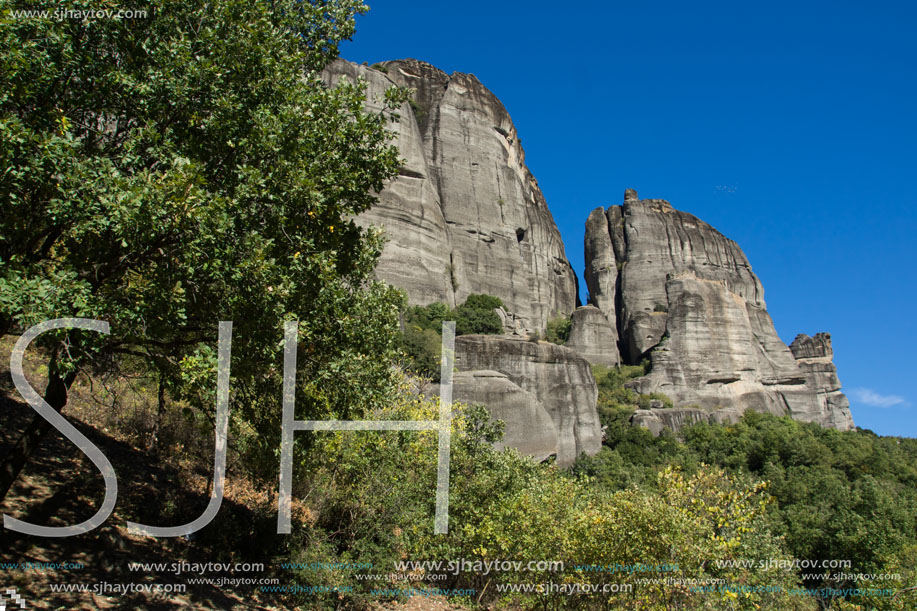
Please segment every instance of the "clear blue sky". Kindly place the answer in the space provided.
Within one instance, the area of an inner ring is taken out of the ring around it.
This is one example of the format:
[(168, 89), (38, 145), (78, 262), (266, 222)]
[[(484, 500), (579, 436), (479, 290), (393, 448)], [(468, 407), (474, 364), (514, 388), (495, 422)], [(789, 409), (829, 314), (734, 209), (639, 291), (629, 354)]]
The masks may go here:
[(764, 285), (769, 310), (784, 341), (791, 342), (797, 333), (832, 332), (836, 363), (857, 424), (883, 434), (917, 437), (917, 393), (914, 389), (917, 334), (912, 305), (917, 301), (917, 51), (917, 5), (911, 2), (648, 2), (379, 1), (360, 19), (354, 40), (342, 45), (342, 56), (356, 62), (416, 57), (446, 70), (473, 73), (505, 103), (520, 133), (529, 166), (540, 183), (565, 242), (567, 255), (582, 280), (584, 221), (594, 207), (621, 203), (625, 188), (636, 188), (642, 197), (663, 198), (705, 220), (741, 245)]

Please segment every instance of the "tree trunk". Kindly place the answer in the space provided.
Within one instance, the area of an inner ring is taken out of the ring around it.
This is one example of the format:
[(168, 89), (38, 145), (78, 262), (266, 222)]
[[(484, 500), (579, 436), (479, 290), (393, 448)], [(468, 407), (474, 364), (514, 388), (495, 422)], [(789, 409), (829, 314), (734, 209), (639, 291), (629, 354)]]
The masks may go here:
[[(2, 503), (11, 487), (42, 440), (52, 427), (48, 421), (36, 413), (30, 424), (4, 459), (0, 471), (0, 503)], [(60, 412), (67, 403), (69, 390), (75, 378), (76, 373), (70, 373), (62, 379), (58, 374), (53, 372), (54, 366), (49, 367), (50, 372), (44, 399), (53, 409)]]
[(12, 324), (13, 322), (12, 317), (0, 313), (0, 339), (12, 331)]
[(161, 374), (159, 378), (157, 401), (157, 411), (151, 436), (148, 445), (147, 450), (155, 456), (158, 456), (159, 450), (159, 434), (164, 416), (165, 408), (165, 383)]

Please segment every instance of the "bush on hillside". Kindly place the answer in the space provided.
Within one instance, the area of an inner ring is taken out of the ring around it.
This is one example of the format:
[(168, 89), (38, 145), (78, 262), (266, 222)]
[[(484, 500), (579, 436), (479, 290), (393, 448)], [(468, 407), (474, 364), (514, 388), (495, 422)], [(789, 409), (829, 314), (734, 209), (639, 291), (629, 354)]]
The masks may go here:
[[(484, 607), (530, 609), (684, 608), (737, 609), (731, 596), (637, 583), (647, 574), (593, 571), (583, 567), (638, 563), (670, 567), (652, 577), (723, 579), (729, 584), (794, 586), (794, 574), (762, 567), (717, 569), (710, 559), (789, 559), (780, 540), (774, 536), (764, 517), (769, 500), (765, 485), (747, 475), (731, 476), (721, 469), (708, 469), (692, 474), (674, 468), (661, 471), (651, 488), (612, 492), (599, 488), (592, 481), (545, 464), (539, 464), (513, 450), (496, 451), (491, 444), (501, 437), (501, 424), (491, 422), (484, 407), (456, 405), (452, 440), (449, 529), (446, 535), (433, 535), (434, 494), (436, 478), (437, 434), (433, 432), (337, 432), (321, 434), (299, 498), (308, 499), (307, 517), (294, 530), (293, 562), (328, 561), (372, 562), (372, 573), (390, 574), (396, 562), (463, 559), (472, 562), (498, 559), (512, 561), (557, 560), (565, 563), (560, 571), (538, 566), (524, 574), (527, 583), (625, 584), (626, 590), (602, 594), (527, 593), (507, 591), (507, 586), (520, 580), (517, 572), (444, 571), (444, 580), (421, 575), (413, 587), (471, 588)], [(321, 584), (354, 587), (351, 593), (310, 596), (307, 603), (313, 608), (359, 607), (376, 601), (370, 591), (379, 587), (378, 582), (359, 580), (347, 571), (322, 573)], [(439, 406), (406, 392), (389, 407), (371, 416), (375, 419), (436, 419)], [(740, 608), (790, 609), (787, 594), (755, 593), (743, 598)], [(315, 571), (298, 571), (293, 578), (315, 584)], [(793, 608), (814, 609), (812, 602), (800, 598)], [(465, 596), (454, 602), (468, 604)]]
[(406, 367), (415, 373), (438, 382), (440, 373), (442, 322), (450, 320), (456, 321), (456, 335), (479, 334), (498, 334), (503, 332), (502, 323), (495, 310), (503, 305), (499, 298), (480, 294), (471, 294), (461, 306), (451, 310), (446, 304), (436, 302), (425, 306), (414, 306), (406, 308), (403, 314), (403, 329), (401, 345), (405, 358)]
[[(790, 553), (796, 558), (808, 560), (849, 560), (853, 564), (839, 573), (901, 574), (902, 580), (886, 579), (869, 587), (904, 588), (917, 576), (913, 563), (904, 558), (914, 558), (917, 539), (917, 440), (880, 437), (864, 431), (841, 432), (811, 423), (801, 423), (788, 418), (748, 411), (736, 425), (696, 424), (680, 431), (683, 442), (666, 433), (654, 438), (647, 430), (631, 426), (627, 409), (611, 409), (601, 414), (606, 430), (604, 446), (596, 456), (580, 458), (573, 471), (591, 478), (601, 490), (623, 490), (635, 485), (645, 490), (656, 486), (657, 472), (676, 465), (688, 473), (700, 472), (704, 463), (720, 467), (733, 476), (760, 478), (768, 482), (768, 491), (777, 501), (769, 507), (766, 518), (777, 535), (784, 537)], [(904, 593), (896, 598), (871, 596), (851, 597), (849, 602), (877, 609), (911, 609), (916, 599)], [(804, 584), (810, 588), (829, 587), (838, 590), (859, 587), (855, 579), (824, 579), (813, 574)]]

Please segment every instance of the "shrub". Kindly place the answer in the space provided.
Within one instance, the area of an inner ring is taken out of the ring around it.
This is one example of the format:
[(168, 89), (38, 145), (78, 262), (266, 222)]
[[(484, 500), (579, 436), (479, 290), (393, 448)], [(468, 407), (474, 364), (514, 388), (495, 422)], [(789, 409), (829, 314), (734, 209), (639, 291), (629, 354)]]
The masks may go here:
[(403, 315), (403, 321), (406, 328), (411, 326), (419, 328), (432, 330), (440, 334), (443, 320), (450, 320), (452, 316), (452, 312), (446, 304), (438, 302), (425, 306), (413, 306), (406, 309)]
[(501, 299), (494, 296), (483, 294), (471, 294), (466, 299), (464, 304), (460, 307), (474, 309), (491, 310), (502, 307), (504, 305)]
[(648, 360), (640, 365), (621, 365), (614, 367), (610, 367), (599, 365), (592, 365), (593, 373), (600, 391), (604, 390), (610, 392), (622, 388), (625, 383), (630, 380), (645, 375), (647, 372)]
[[(917, 509), (917, 443), (909, 439), (883, 438), (859, 432), (841, 432), (810, 423), (748, 411), (738, 423), (726, 425), (698, 423), (680, 430), (683, 443), (669, 433), (654, 437), (647, 431), (630, 425), (631, 410), (607, 408), (601, 415), (605, 433), (604, 448), (595, 456), (578, 460), (574, 472), (590, 478), (598, 488), (614, 491), (637, 485), (644, 490), (658, 488), (656, 473), (670, 465), (680, 465), (688, 472), (711, 470), (703, 464), (713, 464), (739, 479), (751, 476), (768, 481), (768, 491), (777, 500), (762, 517), (774, 533), (783, 537), (791, 554), (798, 559), (847, 559), (854, 564), (842, 573), (902, 573), (904, 581), (872, 586), (897, 588), (913, 576), (917, 524), (912, 517)], [(850, 603), (867, 603), (869, 609), (913, 609), (913, 599), (872, 597), (865, 601), (851, 595), (846, 602), (840, 599), (818, 601), (826, 608), (851, 609)], [(858, 587), (855, 579), (823, 579), (821, 574), (812, 574), (804, 584), (809, 588), (829, 587), (839, 590)]]
[(407, 325), (402, 335), (402, 348), (406, 356), (405, 363), (407, 369), (419, 375), (430, 379), (435, 382), (440, 381), (441, 345), (441, 335), (431, 329), (413, 325)]
[(481, 334), (497, 334), (502, 333), (503, 328), (501, 319), (493, 309), (484, 309), (461, 306), (455, 310), (456, 330), (456, 335)]
[(495, 310), (503, 305), (499, 298), (487, 295), (474, 294), (469, 296), (463, 304), (454, 310), (450, 310), (446, 304), (436, 302), (426, 306), (414, 306), (405, 310), (403, 318), (405, 326), (413, 325), (422, 329), (429, 329), (441, 333), (442, 322), (446, 320), (456, 320), (456, 335), (473, 334), (493, 334), (502, 333), (502, 323)]
[[(479, 592), (482, 607), (522, 609), (692, 608), (733, 609), (731, 601), (688, 590), (638, 584), (641, 574), (578, 571), (575, 565), (647, 564), (672, 566), (667, 578), (725, 579), (729, 583), (795, 586), (793, 573), (757, 568), (759, 558), (789, 559), (763, 516), (769, 499), (761, 482), (708, 467), (692, 474), (671, 467), (653, 475), (651, 487), (613, 492), (602, 490), (587, 477), (573, 476), (552, 466), (539, 464), (513, 450), (494, 451), (492, 443), (501, 437), (501, 429), (481, 406), (456, 406), (451, 461), (449, 530), (447, 535), (433, 535), (433, 522), (437, 437), (434, 432), (330, 432), (321, 434), (300, 498), (308, 499), (307, 519), (294, 528), (292, 562), (321, 561), (373, 562), (373, 572), (390, 573), (396, 561), (466, 559), (471, 562), (501, 559), (512, 561), (567, 560), (562, 572), (532, 571), (526, 575), (534, 582), (631, 583), (635, 589), (623, 593), (569, 596), (563, 593), (500, 592), (497, 586), (518, 581), (515, 572), (453, 572), (428, 584), (440, 588), (472, 588)], [(379, 582), (359, 580), (346, 570), (322, 574), (323, 585), (352, 586), (353, 591), (308, 597), (309, 608), (361, 607), (376, 602), (372, 592)], [(438, 404), (405, 393), (371, 419), (435, 419)], [(788, 608), (786, 594), (752, 593), (739, 608)], [(710, 560), (752, 559), (754, 568), (716, 568)], [(314, 583), (316, 572), (299, 572), (296, 579)], [(812, 608), (814, 602), (802, 600), (795, 608)]]
[(674, 406), (671, 398), (662, 393), (654, 392), (655, 393), (643, 394), (637, 394), (637, 404), (644, 409), (650, 409), (652, 401), (661, 401), (664, 408), (671, 408)]
[(569, 337), (572, 326), (572, 320), (567, 317), (558, 317), (548, 321), (545, 335), (545, 339), (550, 342), (560, 345), (565, 344)]
[(443, 321), (454, 320), (456, 324), (456, 335), (477, 334), (498, 334), (503, 332), (502, 323), (494, 308), (502, 307), (502, 302), (499, 298), (487, 295), (474, 294), (469, 296), (461, 306), (453, 310), (443, 303), (438, 302), (424, 306), (412, 306), (405, 309), (402, 316), (403, 330), (401, 340), (401, 349), (405, 356), (403, 362), (408, 370), (439, 382), (441, 354), (441, 334)]

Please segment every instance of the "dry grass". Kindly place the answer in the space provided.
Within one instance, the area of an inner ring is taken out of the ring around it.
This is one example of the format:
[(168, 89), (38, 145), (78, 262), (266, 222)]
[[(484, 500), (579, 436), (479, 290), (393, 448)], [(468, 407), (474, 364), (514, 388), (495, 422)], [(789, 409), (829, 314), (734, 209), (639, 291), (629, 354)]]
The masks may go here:
[[(238, 589), (190, 584), (184, 594), (133, 594), (108, 597), (87, 593), (51, 593), (51, 583), (184, 583), (184, 577), (129, 572), (129, 562), (264, 562), (269, 573), (237, 575), (243, 577), (269, 577), (272, 563), (265, 550), (278, 548), (270, 530), (276, 505), (273, 495), (257, 489), (237, 470), (230, 471), (222, 508), (216, 519), (192, 540), (142, 537), (127, 533), (126, 520), (161, 525), (184, 523), (198, 517), (207, 503), (212, 472), (213, 429), (206, 434), (181, 414), (180, 406), (169, 404), (160, 424), (158, 453), (150, 452), (158, 411), (157, 392), (150, 380), (128, 377), (91, 378), (83, 376), (75, 383), (64, 415), (109, 457), (118, 476), (119, 494), (116, 510), (103, 526), (82, 536), (63, 538), (38, 538), (5, 531), (0, 536), (0, 562), (81, 562), (83, 570), (0, 570), (0, 586), (17, 588), (31, 608), (64, 609), (275, 609), (284, 607), (249, 585)], [(104, 484), (94, 465), (69, 441), (54, 430), (45, 438), (1, 506), (0, 512), (44, 526), (78, 523), (94, 514), (104, 495)], [(16, 393), (7, 368), (14, 338), (0, 339), (0, 461), (35, 414)], [(44, 390), (47, 372), (40, 353), (33, 349), (26, 356), (26, 376), (35, 389)]]

